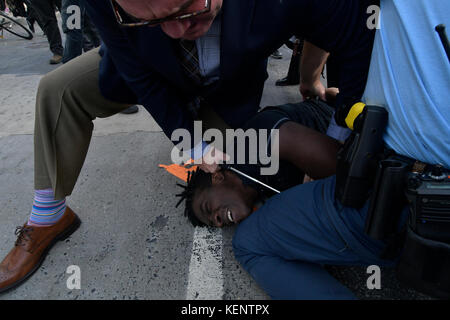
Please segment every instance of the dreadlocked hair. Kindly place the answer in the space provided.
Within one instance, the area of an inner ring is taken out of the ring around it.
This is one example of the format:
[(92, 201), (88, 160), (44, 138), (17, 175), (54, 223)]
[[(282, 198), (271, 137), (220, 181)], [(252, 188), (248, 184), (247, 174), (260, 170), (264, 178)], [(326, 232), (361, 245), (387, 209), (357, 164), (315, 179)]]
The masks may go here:
[(176, 197), (181, 197), (176, 206), (177, 209), (181, 203), (185, 200), (185, 207), (184, 214), (192, 224), (193, 226), (206, 227), (207, 225), (200, 221), (195, 215), (193, 208), (193, 200), (195, 195), (199, 192), (203, 190), (212, 186), (212, 178), (211, 174), (197, 168), (195, 171), (188, 171), (187, 184), (186, 186), (177, 183), (178, 186), (184, 189), (182, 193), (176, 195)]

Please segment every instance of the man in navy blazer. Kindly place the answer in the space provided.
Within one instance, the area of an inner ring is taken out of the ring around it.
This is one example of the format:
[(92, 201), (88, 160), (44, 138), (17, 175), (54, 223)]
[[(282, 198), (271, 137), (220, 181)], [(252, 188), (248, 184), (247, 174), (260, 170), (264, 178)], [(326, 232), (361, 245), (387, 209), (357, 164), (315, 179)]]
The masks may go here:
[[(220, 79), (214, 85), (204, 88), (193, 86), (191, 81), (185, 77), (176, 56), (176, 39), (184, 35), (171, 35), (161, 27), (150, 27), (121, 28), (115, 17), (109, 0), (86, 0), (89, 14), (99, 29), (104, 42), (101, 53), (103, 56), (100, 67), (100, 87), (103, 95), (115, 101), (129, 102), (134, 99), (148, 110), (169, 138), (174, 129), (183, 128), (192, 131), (192, 118), (185, 106), (200, 94), (206, 101), (230, 127), (239, 127), (258, 110), (264, 82), (267, 78), (266, 64), (268, 56), (294, 33), (302, 34), (309, 42), (335, 55), (341, 67), (340, 74), (340, 103), (350, 97), (361, 97), (367, 75), (374, 32), (366, 27), (368, 17), (366, 13), (368, 6), (377, 1), (293, 0), (223, 0), (212, 0), (213, 9), (220, 10), (221, 24), (220, 55)], [(131, 8), (134, 1), (116, 1), (120, 3), (131, 3)]]
[[(100, 51), (93, 50), (75, 59), (43, 77), (40, 83), (36, 103), (35, 142), (35, 196), (30, 218), (17, 232), (18, 238), (15, 246), (0, 264), (0, 292), (15, 287), (38, 269), (49, 249), (58, 240), (64, 239), (78, 228), (80, 221), (76, 214), (66, 205), (65, 198), (71, 194), (84, 162), (92, 134), (94, 118), (107, 117), (127, 109), (132, 104), (143, 104), (170, 139), (175, 129), (186, 129), (192, 134), (195, 120), (202, 117), (205, 112), (215, 119), (211, 126), (238, 128), (257, 112), (267, 74), (267, 58), (293, 34), (301, 36), (307, 41), (304, 50), (301, 93), (305, 96), (319, 96), (325, 99), (325, 89), (320, 82), (320, 75), (328, 53), (332, 52), (339, 66), (339, 94), (336, 99), (337, 107), (352, 99), (358, 99), (363, 93), (370, 61), (374, 32), (367, 27), (367, 8), (377, 0), (134, 0), (85, 0), (86, 7), (104, 42)], [(209, 155), (212, 149), (202, 141), (193, 141), (191, 155), (196, 159)], [(214, 170), (214, 165), (202, 166), (203, 170)]]

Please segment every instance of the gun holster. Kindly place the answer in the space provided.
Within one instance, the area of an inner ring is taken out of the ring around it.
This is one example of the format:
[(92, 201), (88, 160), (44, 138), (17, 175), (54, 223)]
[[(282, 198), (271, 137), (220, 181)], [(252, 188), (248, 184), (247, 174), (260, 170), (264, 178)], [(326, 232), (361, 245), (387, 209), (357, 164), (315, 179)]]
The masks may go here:
[(408, 203), (404, 193), (405, 187), (405, 176), (412, 168), (414, 161), (408, 158), (397, 155), (392, 155), (383, 160), (379, 161), (377, 167), (375, 181), (371, 194), (369, 207), (366, 219), (365, 232), (374, 239), (383, 240), (391, 238), (399, 232), (399, 223), (401, 214)]
[[(360, 208), (370, 199), (366, 220), (365, 231), (372, 238), (385, 241), (387, 245), (383, 258), (391, 259), (399, 257), (396, 273), (398, 279), (405, 284), (421, 292), (440, 298), (450, 298), (450, 170), (437, 166), (431, 166), (397, 154), (393, 151), (384, 148), (383, 136), (388, 119), (388, 115), (384, 108), (359, 103), (353, 106), (345, 120), (346, 125), (354, 131), (338, 154), (335, 197), (345, 206)], [(408, 223), (401, 228), (401, 214), (408, 208)]]
[(371, 188), (372, 189), (375, 176), (374, 172), (377, 164), (378, 157), (382, 153), (384, 148), (383, 135), (388, 119), (388, 113), (384, 108), (377, 106), (366, 106), (360, 103), (353, 106), (346, 121), (348, 127), (354, 130), (338, 153), (335, 196), (343, 205), (356, 208), (362, 207), (368, 199)]

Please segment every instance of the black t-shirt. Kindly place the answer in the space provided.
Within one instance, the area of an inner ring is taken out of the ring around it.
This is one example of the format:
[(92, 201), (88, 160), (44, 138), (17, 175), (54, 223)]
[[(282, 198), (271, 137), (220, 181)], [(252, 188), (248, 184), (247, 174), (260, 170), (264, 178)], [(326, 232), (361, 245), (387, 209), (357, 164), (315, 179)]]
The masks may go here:
[[(285, 123), (291, 121), (295, 122), (320, 132), (325, 133), (332, 115), (333, 109), (322, 101), (308, 100), (303, 102), (295, 104), (287, 104), (275, 107), (266, 107), (246, 123), (244, 130), (251, 129), (267, 129), (269, 138), (271, 129), (278, 129)], [(274, 175), (261, 175), (261, 169), (263, 166), (259, 158), (257, 164), (248, 164), (250, 158), (248, 154), (246, 156), (246, 164), (236, 164), (228, 165), (280, 191), (286, 190), (294, 186), (302, 183), (304, 178), (304, 173), (293, 164), (280, 159), (278, 172)], [(239, 175), (244, 184), (250, 185), (259, 191), (261, 197), (267, 197), (272, 196), (274, 192), (249, 179)], [(247, 139), (246, 144), (246, 152), (249, 153), (249, 142)], [(269, 149), (267, 154), (270, 156), (270, 143), (267, 143)], [(237, 163), (237, 154), (235, 156), (235, 163)]]

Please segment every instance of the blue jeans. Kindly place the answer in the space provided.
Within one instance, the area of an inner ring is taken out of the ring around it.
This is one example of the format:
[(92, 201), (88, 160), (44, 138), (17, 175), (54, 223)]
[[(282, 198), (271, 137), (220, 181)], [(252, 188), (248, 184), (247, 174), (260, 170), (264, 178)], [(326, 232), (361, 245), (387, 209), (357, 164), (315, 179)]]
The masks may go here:
[(365, 265), (392, 266), (395, 262), (378, 258), (385, 247), (384, 243), (370, 238), (364, 234), (364, 228), (368, 205), (359, 210), (344, 207), (334, 198), (335, 176), (328, 178), (297, 186), (271, 198), (257, 211), (239, 225), (234, 236), (233, 245), (235, 256), (242, 266), (273, 299), (355, 299), (353, 293), (334, 278), (324, 269), (323, 265)]
[[(62, 62), (65, 63), (82, 54), (83, 48), (85, 52), (95, 47), (99, 46), (100, 42), (99, 38), (89, 18), (86, 13), (84, 2), (79, 0), (62, 0), (62, 7), (61, 12), (63, 32), (66, 34), (66, 38), (63, 58)], [(68, 21), (73, 23), (73, 11), (66, 12), (70, 6), (78, 6), (80, 14), (80, 28), (68, 28)]]

